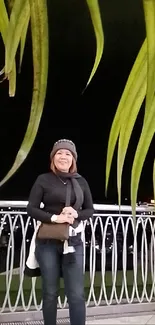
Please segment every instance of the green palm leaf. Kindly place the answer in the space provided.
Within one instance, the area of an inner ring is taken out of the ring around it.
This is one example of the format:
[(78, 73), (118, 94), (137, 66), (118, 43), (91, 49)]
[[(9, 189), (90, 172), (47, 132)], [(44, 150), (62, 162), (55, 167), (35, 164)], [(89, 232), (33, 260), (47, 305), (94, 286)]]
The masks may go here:
[(31, 24), (32, 41), (33, 57), (34, 76), (33, 95), (31, 109), (30, 117), (29, 122), (26, 133), (20, 148), (18, 152), (14, 163), (12, 167), (8, 173), (0, 183), (0, 186), (6, 182), (17, 170), (26, 158), (34, 142), (38, 129), (43, 110), (46, 93), (47, 82), (48, 70), (48, 26), (47, 5), (46, 0), (30, 0)]
[(120, 133), (118, 146), (117, 167), (117, 178), (118, 200), (120, 206), (121, 204), (121, 188), (123, 168), (126, 155), (129, 143), (131, 136), (137, 117), (146, 94), (146, 88), (147, 70), (147, 66), (146, 53), (147, 55), (146, 47), (144, 42), (144, 46), (143, 46), (139, 56), (138, 55), (137, 65), (139, 66), (139, 70), (137, 72), (134, 77), (134, 83), (132, 86), (132, 90), (128, 92), (128, 97), (125, 103), (124, 104), (124, 112), (122, 117)]
[(133, 213), (134, 216), (135, 214), (136, 204), (138, 188), (141, 174), (145, 159), (148, 152), (149, 148), (150, 145), (155, 132), (155, 98), (154, 96), (153, 101), (143, 127), (139, 141), (136, 151), (133, 164), (131, 178), (131, 201)]
[(86, 88), (91, 81), (98, 67), (103, 53), (104, 43), (104, 36), (103, 32), (102, 23), (99, 6), (98, 1), (99, 0), (86, 0), (90, 13), (92, 22), (94, 29), (96, 40), (97, 47), (96, 48), (96, 55), (94, 65), (91, 72), (89, 79), (86, 86)]
[(140, 79), (140, 71), (142, 66), (143, 68), (143, 63), (145, 62), (146, 52), (146, 40), (145, 40), (139, 52), (131, 71), (127, 81), (122, 95), (115, 115), (110, 132), (108, 144), (107, 154), (106, 167), (106, 185), (105, 187), (107, 192), (110, 173), (112, 162), (116, 145), (120, 132), (121, 128), (125, 125), (123, 123), (124, 117), (125, 109), (129, 108), (129, 110), (131, 109), (131, 105), (132, 97), (136, 98), (135, 97), (136, 93), (135, 94), (135, 90), (139, 84), (139, 79), (137, 84), (137, 77), (138, 75)]
[(147, 90), (146, 97), (145, 114), (145, 118), (147, 113), (149, 114), (149, 109), (153, 99), (155, 88), (155, 36), (155, 0), (143, 0), (143, 4), (145, 20), (146, 31), (147, 41), (147, 63), (148, 67), (147, 78)]
[(8, 75), (9, 83), (9, 95), (10, 97), (14, 97), (15, 96), (16, 88), (16, 68), (15, 59), (13, 62), (13, 65), (12, 69)]
[(8, 23), (9, 21), (7, 11), (5, 5), (4, 0), (0, 0), (0, 30), (4, 44), (5, 44), (5, 42), (7, 34)]
[[(8, 30), (9, 22), (7, 11), (5, 5), (4, 0), (0, 0), (0, 30), (4, 44), (5, 45), (6, 45), (7, 35)], [(16, 69), (15, 60), (13, 60), (12, 65), (12, 70), (10, 74), (8, 74), (9, 84), (9, 96), (12, 97), (15, 95), (16, 87)], [(5, 71), (5, 68), (4, 69)]]
[(148, 150), (155, 132), (155, 98), (154, 94), (155, 90), (155, 37), (154, 39), (155, 31), (155, 0), (143, 0), (143, 4), (145, 20), (147, 41), (147, 87), (146, 96), (145, 113), (143, 126), (139, 142), (137, 148), (132, 168), (131, 183), (131, 202), (132, 206), (133, 214), (135, 214), (137, 195), (139, 184), (141, 174)]
[(15, 0), (14, 3), (11, 13), (10, 18), (9, 28), (9, 32), (7, 36), (6, 45), (5, 66), (5, 70), (6, 76), (12, 70), (12, 66), (14, 58), (15, 58), (17, 49), (21, 38), (23, 29), (27, 21), (30, 17), (30, 10), (29, 1), (27, 0)]
[(29, 14), (27, 17), (27, 19), (24, 25), (21, 36), (20, 47), (20, 59), (18, 72), (20, 73), (21, 71), (21, 69), (23, 58), (25, 46), (27, 33), (30, 19), (30, 11)]

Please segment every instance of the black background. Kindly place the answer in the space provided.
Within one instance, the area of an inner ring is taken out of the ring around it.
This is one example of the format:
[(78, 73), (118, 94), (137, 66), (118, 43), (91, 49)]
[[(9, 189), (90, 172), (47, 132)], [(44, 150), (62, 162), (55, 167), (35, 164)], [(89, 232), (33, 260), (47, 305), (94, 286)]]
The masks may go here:
[[(117, 203), (116, 178), (116, 156), (113, 162), (107, 199), (105, 195), (105, 175), (106, 153), (111, 124), (122, 92), (129, 73), (145, 37), (145, 28), (142, 4), (142, 0), (100, 0), (100, 5), (104, 30), (105, 44), (102, 60), (95, 76), (83, 95), (82, 92), (86, 84), (94, 62), (95, 52), (95, 39), (86, 1), (82, 0), (53, 0), (48, 2), (49, 18), (50, 48), (50, 56), (48, 86), (44, 111), (37, 137), (28, 158), (12, 178), (0, 188), (0, 200), (5, 199), (27, 199), (32, 185), (38, 174), (49, 171), (49, 154), (54, 142), (60, 138), (68, 138), (73, 140), (76, 144), (78, 152), (78, 170), (88, 181), (92, 192), (94, 203)], [(30, 32), (27, 39), (21, 75), (17, 76), (17, 92), (15, 98), (9, 98), (7, 80), (0, 85), (0, 110), (1, 114), (0, 133), (0, 178), (2, 179), (12, 164), (23, 138), (29, 116), (32, 91), (32, 63)], [(129, 198), (130, 182), (130, 174), (134, 152), (141, 128), (143, 113), (142, 109), (137, 121), (129, 147), (123, 176), (122, 199)], [(143, 201), (151, 199), (153, 194), (152, 183), (152, 169), (154, 154), (153, 143), (148, 154), (141, 178), (138, 199)], [(4, 49), (1, 41), (0, 52), (1, 69), (4, 63)]]

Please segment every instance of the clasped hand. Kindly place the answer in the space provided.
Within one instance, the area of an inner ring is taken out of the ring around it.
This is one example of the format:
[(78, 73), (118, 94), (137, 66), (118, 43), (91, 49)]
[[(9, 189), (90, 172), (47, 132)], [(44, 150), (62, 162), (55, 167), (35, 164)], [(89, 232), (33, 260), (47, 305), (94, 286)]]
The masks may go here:
[(63, 208), (63, 209), (60, 215), (57, 216), (57, 221), (55, 222), (60, 223), (64, 223), (66, 222), (70, 224), (73, 224), (75, 219), (76, 218), (78, 217), (78, 213), (77, 212), (74, 208), (70, 207), (67, 207)]

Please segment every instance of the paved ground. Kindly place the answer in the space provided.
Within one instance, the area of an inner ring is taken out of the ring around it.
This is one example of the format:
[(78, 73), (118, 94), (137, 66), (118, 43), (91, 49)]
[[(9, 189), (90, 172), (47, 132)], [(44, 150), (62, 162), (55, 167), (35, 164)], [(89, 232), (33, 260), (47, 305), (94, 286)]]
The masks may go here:
[[(127, 324), (137, 325), (141, 324), (144, 325), (144, 324), (151, 325), (155, 324), (155, 313), (153, 314), (146, 314), (132, 315), (132, 316), (130, 315), (122, 317), (117, 317), (100, 319), (88, 320), (86, 324), (89, 325), (106, 325), (111, 324), (115, 325), (122, 324), (128, 325)], [(1, 323), (0, 321), (0, 325), (43, 325), (43, 322), (41, 321), (32, 321), (30, 322), (23, 322), (5, 323)], [(58, 323), (61, 324), (61, 322)], [(63, 325), (65, 325), (64, 322)]]
[(140, 313), (138, 316), (127, 316), (116, 318), (98, 319), (99, 320), (87, 321), (87, 324), (90, 325), (99, 325), (118, 324), (130, 324), (134, 325), (145, 324), (155, 324), (155, 314), (153, 315), (142, 315), (141, 317)]

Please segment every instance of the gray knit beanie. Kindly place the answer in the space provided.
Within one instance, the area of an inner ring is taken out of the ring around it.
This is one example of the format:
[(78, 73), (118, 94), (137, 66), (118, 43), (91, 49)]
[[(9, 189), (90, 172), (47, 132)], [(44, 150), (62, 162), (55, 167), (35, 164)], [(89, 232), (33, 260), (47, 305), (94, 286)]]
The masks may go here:
[(66, 139), (62, 139), (58, 140), (58, 141), (54, 143), (53, 148), (50, 154), (50, 157), (51, 161), (57, 151), (61, 149), (66, 149), (70, 151), (75, 159), (76, 161), (77, 159), (77, 153), (75, 144), (70, 140)]

